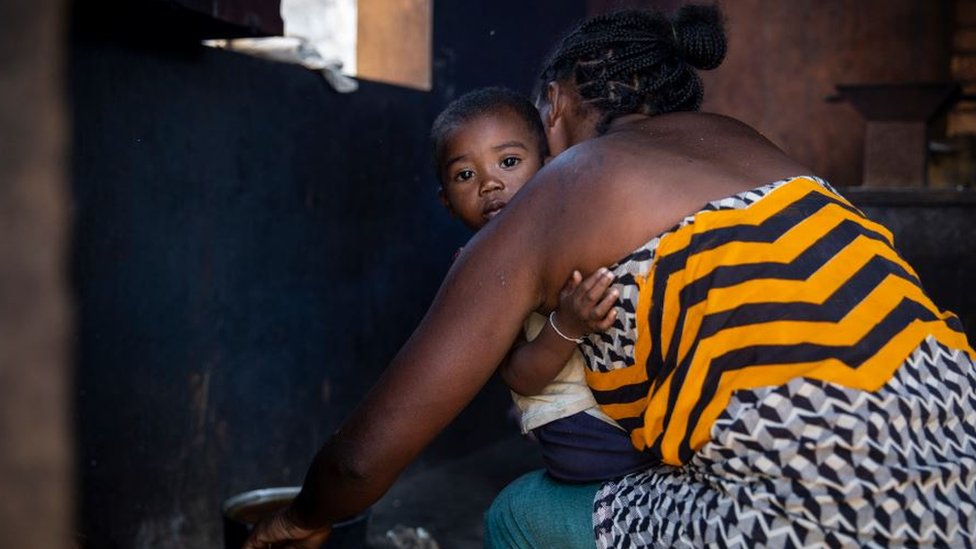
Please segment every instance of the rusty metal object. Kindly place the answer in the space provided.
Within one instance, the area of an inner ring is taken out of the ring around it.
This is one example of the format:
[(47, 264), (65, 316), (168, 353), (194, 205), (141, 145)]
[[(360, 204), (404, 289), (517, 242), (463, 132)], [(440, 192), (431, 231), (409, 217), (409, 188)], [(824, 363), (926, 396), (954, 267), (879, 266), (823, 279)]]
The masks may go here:
[(850, 103), (866, 119), (867, 127), (864, 148), (863, 185), (867, 187), (900, 187), (925, 186), (927, 182), (927, 172), (929, 125), (934, 118), (948, 110), (960, 97), (961, 89), (957, 82), (944, 83), (869, 84), (837, 86), (840, 98)]

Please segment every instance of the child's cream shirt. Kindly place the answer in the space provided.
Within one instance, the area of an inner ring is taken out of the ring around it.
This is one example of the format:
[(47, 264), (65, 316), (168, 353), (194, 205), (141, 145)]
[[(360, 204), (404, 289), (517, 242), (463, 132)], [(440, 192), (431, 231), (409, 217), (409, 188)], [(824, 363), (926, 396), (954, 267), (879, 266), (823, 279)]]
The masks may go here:
[[(524, 434), (544, 424), (584, 411), (592, 416), (619, 427), (615, 422), (600, 410), (585, 380), (584, 359), (579, 350), (575, 349), (570, 359), (550, 384), (545, 387), (539, 395), (525, 396), (512, 392), (513, 399), (521, 412), (521, 429)], [(532, 313), (524, 322), (524, 331), (528, 341), (535, 339), (548, 321), (546, 317), (538, 313)]]

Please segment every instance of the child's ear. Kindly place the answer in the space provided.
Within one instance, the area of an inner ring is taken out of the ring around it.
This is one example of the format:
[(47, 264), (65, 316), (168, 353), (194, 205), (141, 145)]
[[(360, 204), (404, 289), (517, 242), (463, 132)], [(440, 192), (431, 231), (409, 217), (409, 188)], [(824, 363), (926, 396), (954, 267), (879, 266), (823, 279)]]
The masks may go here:
[(547, 108), (544, 114), (544, 124), (548, 127), (553, 127), (562, 113), (563, 106), (562, 101), (564, 91), (558, 82), (552, 81), (547, 84), (545, 93), (546, 97)]
[(438, 197), (442, 204), (448, 211), (452, 217), (457, 217), (452, 207), (449, 199), (443, 187), (438, 187)]

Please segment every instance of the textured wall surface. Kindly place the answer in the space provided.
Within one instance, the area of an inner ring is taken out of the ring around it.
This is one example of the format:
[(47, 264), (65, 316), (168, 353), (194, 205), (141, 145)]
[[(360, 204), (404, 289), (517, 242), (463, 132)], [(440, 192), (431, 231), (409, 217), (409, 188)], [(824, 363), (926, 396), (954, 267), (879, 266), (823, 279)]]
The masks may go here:
[[(727, 20), (728, 54), (720, 68), (702, 74), (706, 89), (703, 110), (729, 115), (749, 123), (817, 174), (838, 185), (851, 186), (861, 184), (865, 122), (848, 103), (828, 103), (825, 99), (836, 94), (836, 84), (889, 83), (939, 81), (950, 78), (949, 57), (955, 0), (868, 0), (853, 2), (842, 0), (738, 0), (720, 3)], [(588, 0), (591, 13), (631, 7), (651, 7), (669, 11), (684, 3), (679, 0)]]
[(949, 0), (869, 0), (853, 2), (842, 0), (804, 0), (781, 2), (774, 0), (743, 0), (722, 3), (728, 20), (729, 54), (723, 66), (705, 75), (706, 91), (705, 109), (737, 117), (750, 124), (818, 174), (838, 185), (848, 186), (861, 184), (865, 125), (860, 115), (847, 103), (827, 103), (824, 99), (835, 94), (835, 84), (935, 81), (949, 78), (948, 45), (951, 13)]

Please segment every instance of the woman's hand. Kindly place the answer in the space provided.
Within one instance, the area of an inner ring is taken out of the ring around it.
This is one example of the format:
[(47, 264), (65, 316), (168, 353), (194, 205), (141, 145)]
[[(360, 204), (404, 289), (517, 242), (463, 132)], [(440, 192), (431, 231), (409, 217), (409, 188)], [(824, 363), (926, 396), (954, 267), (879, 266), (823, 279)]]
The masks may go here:
[(309, 529), (298, 526), (289, 515), (289, 507), (263, 520), (255, 527), (242, 549), (319, 549), (328, 537), (331, 531), (331, 526), (317, 529)]
[(583, 280), (580, 271), (573, 271), (560, 293), (558, 306), (554, 320), (560, 331), (568, 337), (579, 338), (594, 332), (603, 332), (611, 327), (617, 316), (614, 306), (619, 296), (619, 290), (609, 288), (613, 280), (613, 274), (607, 269), (602, 267)]

